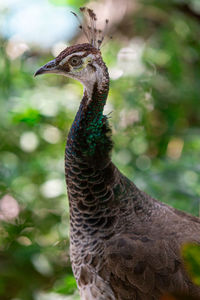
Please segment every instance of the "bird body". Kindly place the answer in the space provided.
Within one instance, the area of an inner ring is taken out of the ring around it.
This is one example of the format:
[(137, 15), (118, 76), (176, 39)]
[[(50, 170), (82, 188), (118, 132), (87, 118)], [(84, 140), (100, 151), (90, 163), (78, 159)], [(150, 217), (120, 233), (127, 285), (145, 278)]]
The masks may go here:
[(183, 212), (177, 210), (158, 201), (141, 191), (127, 178), (123, 175), (111, 161), (110, 154), (112, 148), (111, 133), (107, 118), (102, 112), (108, 95), (109, 87), (109, 77), (107, 68), (102, 59), (100, 50), (89, 43), (67, 47), (56, 59), (48, 63), (37, 71), (36, 75), (44, 73), (58, 73), (78, 80), (84, 84), (84, 94), (67, 140), (65, 155), (65, 170), (70, 210), (70, 254), (72, 266), (82, 300), (146, 300), (158, 300), (162, 294), (178, 292), (200, 298), (200, 287), (195, 286), (188, 277), (180, 253), (183, 243), (191, 242), (200, 244), (200, 219)]

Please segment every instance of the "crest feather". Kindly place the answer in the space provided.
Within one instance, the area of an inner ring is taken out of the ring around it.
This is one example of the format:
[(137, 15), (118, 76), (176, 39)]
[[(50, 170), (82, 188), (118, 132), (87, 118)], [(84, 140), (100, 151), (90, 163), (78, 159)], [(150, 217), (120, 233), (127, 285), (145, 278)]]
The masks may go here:
[(85, 7), (80, 7), (80, 11), (81, 11), (84, 17), (83, 24), (80, 20), (80, 19), (76, 13), (72, 12), (72, 13), (77, 19), (80, 25), (79, 26), (80, 29), (82, 30), (88, 41), (92, 46), (98, 49), (100, 49), (101, 46), (105, 36), (107, 33), (109, 20), (107, 18), (105, 21), (105, 26), (104, 30), (100, 30), (96, 28), (96, 23), (97, 19), (96, 15), (92, 9)]

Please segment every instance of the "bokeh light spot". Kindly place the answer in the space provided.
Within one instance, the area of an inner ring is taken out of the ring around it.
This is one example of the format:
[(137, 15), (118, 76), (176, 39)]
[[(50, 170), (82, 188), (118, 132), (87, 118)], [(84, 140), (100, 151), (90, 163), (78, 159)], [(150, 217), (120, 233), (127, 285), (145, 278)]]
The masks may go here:
[(37, 135), (33, 132), (29, 131), (31, 132), (25, 132), (21, 135), (20, 140), (20, 145), (21, 149), (25, 151), (26, 152), (33, 152), (38, 147), (39, 141)]
[(41, 254), (35, 254), (32, 258), (32, 262), (36, 270), (40, 273), (47, 276), (52, 274), (53, 270), (52, 267), (49, 262), (45, 255)]
[(47, 198), (50, 198), (57, 197), (64, 193), (65, 189), (65, 187), (63, 181), (64, 180), (58, 179), (53, 179), (46, 181), (41, 187), (40, 189), (43, 196)]
[(170, 156), (170, 158), (175, 160), (180, 158), (180, 156), (181, 156), (184, 144), (184, 141), (182, 139), (178, 138), (173, 138), (169, 141), (167, 149), (167, 154), (169, 158)]
[(16, 218), (18, 215), (20, 211), (20, 209), (18, 203), (16, 199), (10, 195), (6, 194), (8, 195), (3, 196), (3, 197), (0, 201), (0, 220), (3, 220), (8, 221)]
[(137, 166), (140, 170), (144, 171), (150, 168), (151, 162), (151, 161), (149, 157), (145, 155), (143, 155), (139, 156), (136, 160), (136, 164)]
[(46, 141), (52, 144), (55, 144), (59, 142), (61, 138), (61, 134), (58, 128), (55, 127), (51, 125), (46, 125), (42, 130), (42, 136), (44, 139)]

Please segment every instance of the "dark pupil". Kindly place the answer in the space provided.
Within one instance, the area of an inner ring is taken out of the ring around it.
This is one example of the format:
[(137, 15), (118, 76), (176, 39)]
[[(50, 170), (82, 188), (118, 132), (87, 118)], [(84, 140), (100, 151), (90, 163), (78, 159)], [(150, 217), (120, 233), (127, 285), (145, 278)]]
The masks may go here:
[(72, 64), (74, 65), (78, 65), (79, 63), (79, 59), (77, 58), (73, 58), (71, 61)]

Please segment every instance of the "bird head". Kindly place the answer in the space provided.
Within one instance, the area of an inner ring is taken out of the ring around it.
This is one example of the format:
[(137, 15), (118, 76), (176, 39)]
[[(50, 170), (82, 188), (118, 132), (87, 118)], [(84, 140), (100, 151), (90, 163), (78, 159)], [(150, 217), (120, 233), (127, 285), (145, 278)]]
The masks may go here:
[[(100, 89), (101, 85), (108, 82), (108, 76), (107, 69), (102, 59), (101, 53), (99, 49), (102, 43), (104, 38), (104, 34), (101, 30), (97, 30), (95, 24), (96, 20), (96, 16), (92, 10), (85, 8), (81, 8), (81, 11), (88, 15), (90, 22), (94, 26), (87, 26), (80, 25), (80, 27), (83, 31), (87, 38), (90, 43), (79, 44), (72, 46), (68, 47), (61, 52), (56, 58), (50, 61), (36, 71), (35, 76), (48, 73), (53, 73), (66, 76), (77, 80), (81, 82), (85, 87), (89, 95), (92, 90), (95, 82)], [(74, 12), (73, 14), (78, 18), (78, 17)], [(106, 20), (106, 25), (108, 24), (108, 20)]]
[(54, 59), (50, 61), (36, 71), (35, 76), (41, 75), (42, 74), (53, 73), (76, 79), (83, 83), (87, 88), (87, 82), (91, 83), (97, 80), (97, 76), (101, 73), (100, 70), (105, 66), (102, 59), (100, 50), (87, 43), (84, 44), (79, 44), (72, 46), (68, 47), (64, 50)]

